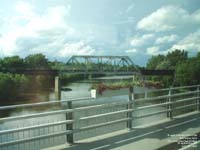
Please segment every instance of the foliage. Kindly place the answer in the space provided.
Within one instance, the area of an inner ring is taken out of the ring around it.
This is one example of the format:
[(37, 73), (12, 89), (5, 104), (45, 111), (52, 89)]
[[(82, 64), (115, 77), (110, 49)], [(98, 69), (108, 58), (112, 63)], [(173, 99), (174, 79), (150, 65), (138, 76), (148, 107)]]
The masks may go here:
[(27, 56), (24, 61), (25, 61), (26, 65), (27, 63), (28, 68), (33, 69), (45, 69), (49, 68), (48, 59), (42, 54), (34, 54)]
[(154, 56), (148, 61), (147, 65), (147, 69), (171, 69), (175, 70), (175, 79), (171, 76), (157, 76), (149, 77), (150, 80), (156, 81), (160, 81), (166, 86), (177, 85), (175, 86), (184, 85), (199, 84), (200, 82), (200, 53), (198, 53), (196, 57), (190, 58), (188, 58), (187, 53), (186, 51), (182, 50), (177, 50), (177, 49), (169, 53), (165, 56), (161, 55)]
[(25, 84), (23, 84), (27, 82), (27, 80), (25, 76), (18, 75), (14, 75), (9, 73), (0, 73), (0, 102), (1, 100), (0, 104), (6, 104), (4, 103), (8, 104), (11, 103), (20, 97), (20, 94), (19, 89), (26, 89)]
[(13, 72), (17, 69), (21, 69), (25, 68), (26, 64), (25, 64), (23, 59), (18, 56), (13, 56), (9, 57), (5, 57), (4, 59), (0, 59), (0, 69), (2, 72), (6, 72), (8, 71)]
[(147, 69), (156, 69), (157, 67), (160, 63), (161, 62), (163, 62), (165, 58), (165, 56), (163, 55), (158, 55), (156, 56), (152, 56), (151, 60), (150, 58), (149, 61), (147, 63)]
[(187, 85), (200, 84), (200, 59), (197, 57), (193, 58), (188, 59), (186, 62), (185, 62), (177, 65), (176, 69), (176, 73), (175, 84), (178, 85)]
[(169, 63), (169, 64), (168, 68), (164, 67), (167, 69), (175, 69), (177, 64), (185, 62), (188, 58), (187, 53), (186, 51), (182, 50), (183, 51), (179, 50), (177, 50), (177, 49), (173, 51), (168, 53), (166, 57), (166, 59)]

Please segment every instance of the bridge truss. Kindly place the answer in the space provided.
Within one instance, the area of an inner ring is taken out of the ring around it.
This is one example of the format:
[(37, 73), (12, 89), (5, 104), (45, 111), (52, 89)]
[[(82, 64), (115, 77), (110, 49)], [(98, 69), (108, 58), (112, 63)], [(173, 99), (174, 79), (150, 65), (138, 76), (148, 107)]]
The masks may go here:
[(140, 74), (140, 70), (138, 68), (128, 56), (99, 56), (81, 55), (76, 55), (74, 56), (73, 56), (67, 61), (66, 66), (66, 70), (70, 70), (72, 74), (73, 73), (83, 73), (102, 74), (132, 74)]

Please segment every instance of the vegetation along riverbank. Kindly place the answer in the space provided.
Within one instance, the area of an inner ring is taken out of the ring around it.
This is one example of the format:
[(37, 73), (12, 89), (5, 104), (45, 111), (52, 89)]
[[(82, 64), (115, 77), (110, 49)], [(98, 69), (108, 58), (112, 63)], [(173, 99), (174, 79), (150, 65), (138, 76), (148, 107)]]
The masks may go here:
[[(9, 104), (18, 103), (19, 100), (25, 100), (26, 97), (20, 93), (32, 93), (43, 90), (49, 89), (54, 87), (54, 77), (50, 75), (27, 75), (17, 74), (16, 70), (19, 69), (55, 69), (61, 69), (66, 64), (63, 62), (56, 61), (51, 61), (46, 58), (43, 54), (33, 54), (21, 59), (19, 56), (15, 56), (0, 58), (0, 105), (4, 105)], [(185, 50), (176, 50), (169, 52), (165, 55), (160, 55), (152, 56), (148, 61), (146, 67), (138, 67), (141, 69), (168, 69), (175, 70), (175, 76), (150, 76), (146, 77), (147, 82), (138, 81), (130, 82), (121, 82), (113, 84), (96, 84), (92, 85), (92, 88), (96, 88), (99, 92), (101, 92), (106, 89), (117, 89), (133, 85), (137, 85), (153, 86), (160, 88), (160, 87), (179, 86), (196, 84), (200, 84), (200, 52), (190, 58)], [(72, 75), (64, 74), (60, 76), (62, 84), (68, 84), (68, 83), (89, 78), (85, 75), (76, 74)]]

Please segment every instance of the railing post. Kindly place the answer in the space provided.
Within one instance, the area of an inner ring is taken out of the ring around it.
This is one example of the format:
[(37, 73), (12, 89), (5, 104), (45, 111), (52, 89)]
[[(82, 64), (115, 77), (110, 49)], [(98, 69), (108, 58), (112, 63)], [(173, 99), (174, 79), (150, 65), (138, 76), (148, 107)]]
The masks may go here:
[[(128, 103), (127, 108), (128, 110), (133, 109), (134, 103), (134, 87), (132, 86), (130, 87), (129, 88), (129, 105)], [(129, 128), (131, 130), (133, 126), (132, 125), (133, 117), (132, 113), (134, 112), (132, 111), (131, 111), (127, 113), (127, 118), (131, 119), (127, 121), (127, 128)]]
[(196, 100), (197, 107), (197, 111), (200, 111), (200, 86), (198, 84), (197, 89), (197, 102)]
[[(67, 141), (69, 144), (73, 144), (74, 142), (74, 137), (73, 133), (71, 134), (67, 134)], [(70, 113), (66, 113), (66, 120), (73, 120), (73, 112), (68, 112)], [(66, 130), (68, 130), (72, 131), (73, 129), (73, 123), (68, 124), (66, 126)], [(68, 102), (67, 101), (67, 105), (68, 109), (72, 109), (73, 108), (72, 105), (72, 101)]]
[(172, 100), (171, 96), (172, 94), (172, 90), (170, 87), (168, 95), (168, 104), (169, 102), (168, 107), (167, 117), (171, 119), (173, 118), (172, 111), (172, 102), (171, 104)]

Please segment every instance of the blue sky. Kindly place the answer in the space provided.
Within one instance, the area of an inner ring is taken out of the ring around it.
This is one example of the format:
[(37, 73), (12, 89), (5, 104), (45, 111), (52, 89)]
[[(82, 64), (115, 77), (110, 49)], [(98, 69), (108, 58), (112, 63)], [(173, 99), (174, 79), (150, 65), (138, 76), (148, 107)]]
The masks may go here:
[(136, 64), (145, 66), (147, 61), (152, 55), (163, 54), (176, 49), (185, 49), (191, 56), (200, 51), (200, 0), (110, 0), (0, 0), (0, 57), (16, 55), (24, 57), (30, 54), (39, 53), (43, 53), (50, 59), (54, 59), (66, 61), (71, 55), (128, 55)]

